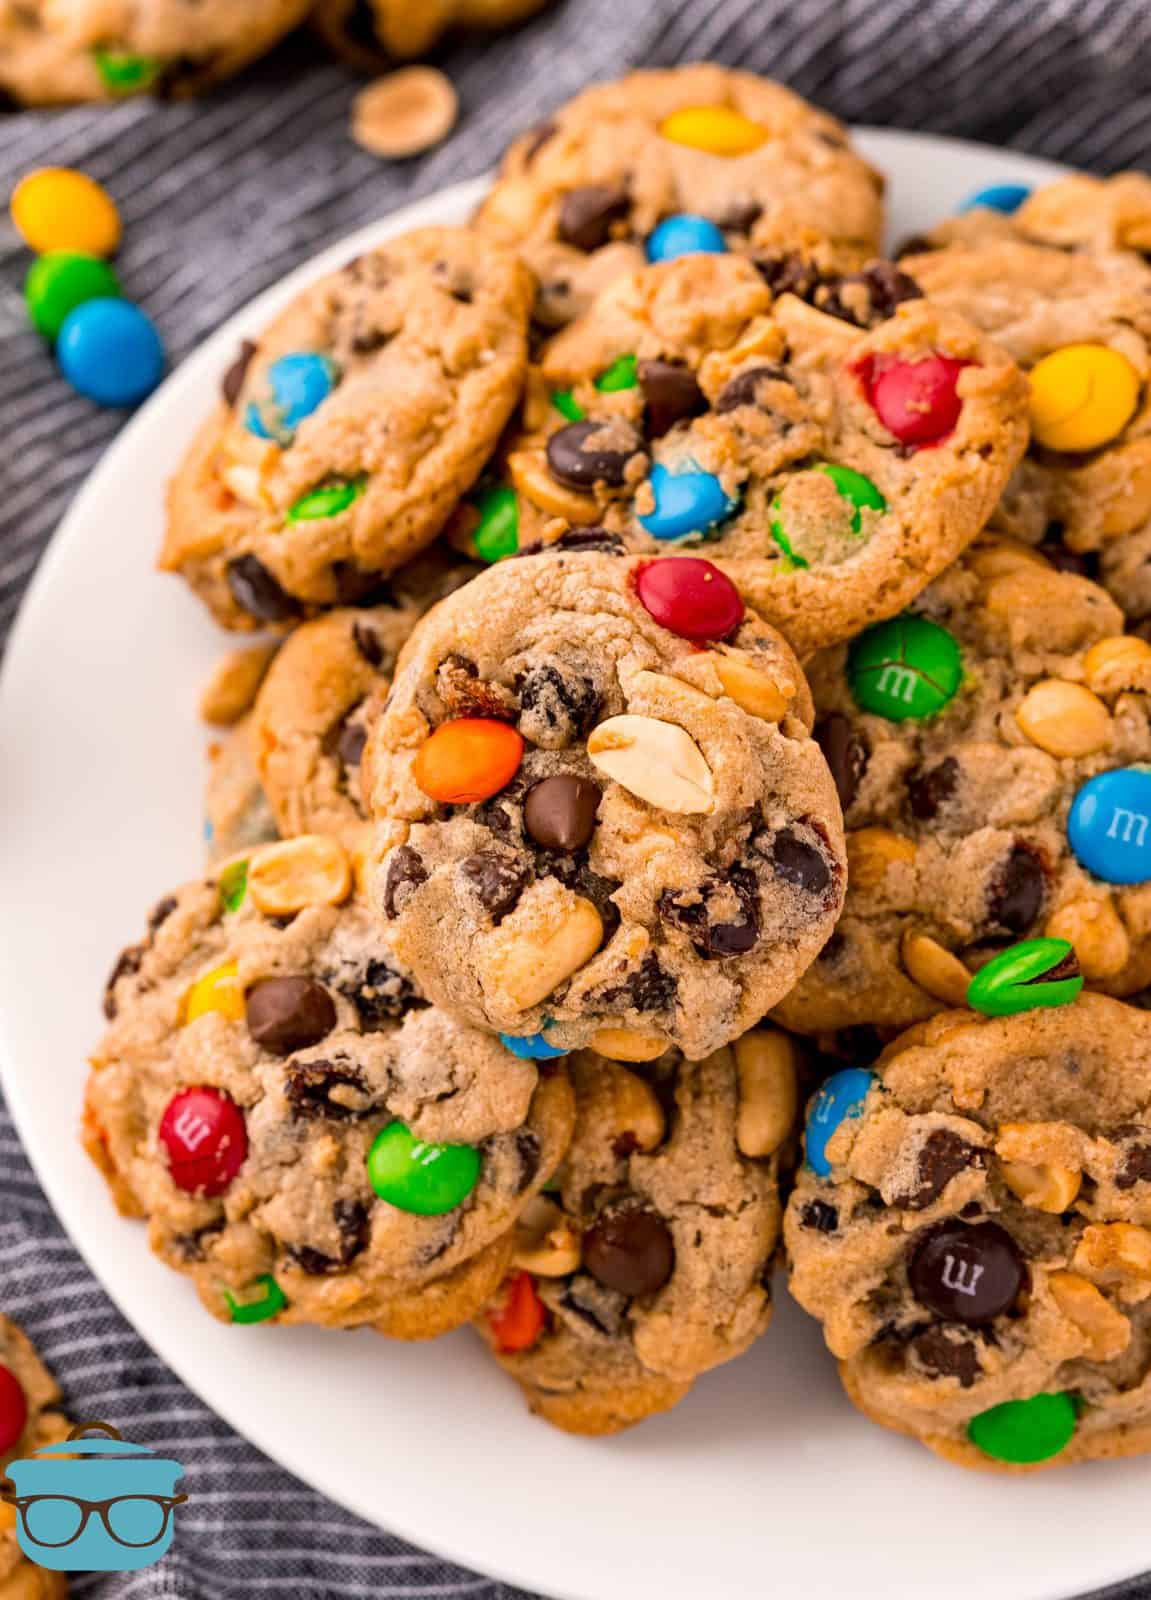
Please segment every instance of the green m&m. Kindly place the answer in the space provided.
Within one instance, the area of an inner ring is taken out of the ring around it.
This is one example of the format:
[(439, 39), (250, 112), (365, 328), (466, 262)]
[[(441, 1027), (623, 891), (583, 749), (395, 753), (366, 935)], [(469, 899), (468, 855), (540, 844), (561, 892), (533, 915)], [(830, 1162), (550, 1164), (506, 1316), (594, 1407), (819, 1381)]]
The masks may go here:
[(470, 1195), (479, 1178), (482, 1162), (479, 1151), (474, 1146), (459, 1144), (432, 1144), (419, 1140), (403, 1122), (395, 1120), (377, 1134), (367, 1157), (368, 1178), (377, 1196), (402, 1211), (425, 1216), (437, 1216), (452, 1210)]
[(240, 1325), (252, 1325), (271, 1320), (287, 1307), (287, 1298), (272, 1275), (265, 1275), (257, 1279), (253, 1289), (253, 1298), (240, 1300), (229, 1291), (224, 1290), (224, 1298), (228, 1306), (230, 1322)]
[(55, 341), (69, 313), (78, 306), (94, 299), (120, 298), (122, 292), (117, 276), (109, 264), (96, 256), (68, 251), (55, 251), (40, 256), (28, 272), (24, 286), (25, 300), (31, 323), (44, 338)]
[(940, 712), (956, 694), (963, 680), (963, 662), (959, 644), (947, 630), (926, 618), (907, 614), (867, 629), (850, 647), (847, 669), (852, 694), (860, 708), (893, 721), (926, 719)]
[(363, 493), (366, 487), (366, 478), (361, 477), (356, 479), (336, 482), (321, 486), (307, 493), (295, 502), (288, 511), (285, 519), (288, 524), (334, 517), (346, 511)]
[(1033, 1464), (1048, 1460), (1061, 1453), (1070, 1442), (1075, 1432), (1077, 1417), (1075, 1404), (1071, 1396), (1065, 1393), (1038, 1394), (1028, 1399), (1002, 1403), (974, 1417), (968, 1425), (968, 1437), (977, 1448), (993, 1459), (1011, 1464)]
[(967, 1002), (974, 1009), (990, 1016), (1006, 1016), (1030, 1010), (1069, 1004), (1079, 995), (1084, 983), (1072, 945), (1066, 939), (1040, 938), (1013, 945), (989, 962), (972, 978), (967, 991)]
[(480, 518), (472, 536), (476, 553), (482, 561), (491, 564), (515, 554), (518, 548), (519, 516), (518, 500), (515, 490), (505, 485), (495, 485), (483, 490), (473, 499)]
[[(869, 478), (853, 469), (833, 463), (820, 462), (812, 464), (810, 470), (822, 473), (831, 481), (841, 498), (852, 507), (851, 528), (853, 533), (858, 534), (862, 531), (862, 512), (869, 509), (882, 514), (887, 508), (887, 502), (878, 488)], [(797, 550), (783, 522), (782, 493), (774, 497), (771, 506), (770, 532), (773, 539), (796, 568), (808, 568), (811, 562)]]
[(249, 863), (247, 858), (230, 864), (221, 871), (218, 887), (221, 905), (226, 912), (234, 912), (243, 904), (247, 889)]
[[(612, 393), (636, 387), (638, 382), (638, 363), (634, 354), (626, 354), (619, 357), (595, 379), (595, 388), (602, 393)], [(569, 389), (553, 391), (551, 398), (554, 406), (570, 423), (584, 420), (586, 414), (574, 397), (573, 390)]]
[(126, 96), (147, 91), (158, 77), (163, 65), (159, 59), (125, 51), (98, 49), (92, 52), (96, 67), (105, 88), (113, 95)]

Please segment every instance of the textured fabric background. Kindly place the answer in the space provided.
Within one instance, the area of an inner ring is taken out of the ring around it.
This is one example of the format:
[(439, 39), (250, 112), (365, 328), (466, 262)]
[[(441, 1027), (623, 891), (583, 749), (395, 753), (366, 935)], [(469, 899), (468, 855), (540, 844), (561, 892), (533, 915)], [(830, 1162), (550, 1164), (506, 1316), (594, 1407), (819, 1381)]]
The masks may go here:
[[(325, 243), (418, 195), (487, 169), (508, 139), (587, 82), (636, 66), (710, 57), (775, 75), (848, 119), (972, 135), (1104, 171), (1151, 164), (1151, 4), (1136, 0), (568, 0), (516, 34), (444, 50), (441, 61), (459, 88), (463, 116), (452, 140), (423, 159), (384, 166), (352, 145), (346, 131), (353, 79), (300, 38), (201, 105), (155, 105), (145, 100), (107, 109), (0, 116), (0, 191), (5, 197), (22, 172), (47, 162), (79, 165), (110, 186), (123, 211), (127, 241), (119, 262), (126, 291), (156, 318), (175, 363), (241, 304)], [(175, 1551), (153, 1572), (76, 1580), (75, 1592), (105, 1600), (246, 1600), (263, 1592), (314, 1600), (345, 1596), (511, 1598), (512, 1591), (409, 1549), (330, 1505), (265, 1460), (192, 1397), (135, 1336), (84, 1269), (40, 1193), (0, 1102), (0, 1306), (25, 1324), (61, 1378), (76, 1414), (113, 1416), (131, 1437), (160, 1444), (178, 1435), (194, 1498), (180, 1514)], [(123, 420), (71, 397), (26, 322), (19, 293), (27, 257), (0, 223), (0, 640), (62, 509)], [(1151, 1600), (1151, 1575), (1109, 1592), (1126, 1600)]]

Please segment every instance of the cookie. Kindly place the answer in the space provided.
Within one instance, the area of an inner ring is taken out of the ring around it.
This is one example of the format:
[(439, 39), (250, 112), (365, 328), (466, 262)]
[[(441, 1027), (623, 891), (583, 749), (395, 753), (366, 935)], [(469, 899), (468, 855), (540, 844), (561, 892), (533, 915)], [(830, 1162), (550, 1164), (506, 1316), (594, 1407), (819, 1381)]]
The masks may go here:
[(368, 71), (377, 70), (391, 60), (410, 58), (426, 54), (450, 28), (497, 30), (515, 25), (542, 9), (549, 0), (421, 0), (418, 5), (409, 0), (319, 0), (311, 15), (311, 24), (330, 48), (356, 68)]
[(701, 1374), (739, 1355), (767, 1328), (771, 1313), (770, 1272), (780, 1233), (779, 1156), (791, 1133), (796, 1107), (796, 1071), (792, 1043), (780, 1032), (760, 1029), (696, 1063), (671, 1053), (638, 1073), (587, 1051), (569, 1061), (578, 1104), (576, 1131), (555, 1191), (535, 1201), (518, 1226), (513, 1272), (478, 1327), (503, 1368), (519, 1383), (532, 1411), (567, 1432), (610, 1434), (678, 1404)]
[(1071, 1004), (991, 1018), (951, 1012), (910, 1030), (888, 1047), (872, 1070), (848, 1069), (826, 1083), (808, 1114), (806, 1156), (784, 1218), (791, 1293), (820, 1321), (850, 1397), (872, 1420), (910, 1435), (957, 1465), (1021, 1472), (1061, 1463), (1126, 1456), (1151, 1449), (1151, 1016), (1105, 996), (1084, 994)]
[(460, 497), (477, 478), (520, 394), (525, 368), (531, 278), (510, 252), (463, 229), (428, 228), (405, 235), (359, 257), (301, 294), (265, 331), (256, 347), (247, 342), (224, 377), (222, 405), (203, 425), (170, 487), (167, 531), (159, 564), (182, 574), (225, 627), (280, 627), (332, 606), (371, 603), (386, 577), (431, 541)]
[(817, 961), (776, 1011), (783, 1024), (808, 1032), (859, 1024), (902, 1026), (963, 1002), (970, 977), (1007, 942), (1041, 935), (1070, 940), (1087, 981), (1124, 995), (1151, 979), (1151, 843), (1143, 816), (1144, 763), (1151, 761), (1151, 645), (1122, 634), (1123, 615), (1102, 589), (1077, 575), (1054, 570), (1038, 552), (1009, 540), (980, 542), (922, 594), (906, 614), (814, 659), (808, 666), (817, 709), (816, 731), (836, 777), (846, 817), (849, 885), (843, 918)]
[(363, 792), (378, 825), (371, 890), (396, 955), (432, 999), (472, 1025), (498, 1031), (545, 1055), (599, 1041), (621, 1028), (640, 1037), (653, 1057), (672, 1043), (697, 1060), (745, 1031), (796, 981), (835, 925), (844, 887), (841, 822), (831, 774), (810, 735), (808, 690), (795, 658), (780, 636), (745, 609), (730, 581), (710, 563), (686, 557), (650, 561), (623, 555), (610, 535), (498, 565), (446, 600), (417, 627), (400, 658), (390, 698), (368, 735)]
[(285, 837), (308, 832), (335, 833), (357, 858), (363, 850), (367, 818), (360, 790), (360, 766), (369, 720), (386, 696), (397, 656), (418, 618), (475, 570), (433, 550), (397, 573), (387, 587), (388, 601), (363, 609), (342, 608), (299, 627), (283, 643), (258, 693), (250, 724), (254, 771), (278, 829)]
[(337, 840), (311, 835), (253, 852), (245, 864), (179, 890), (155, 907), (145, 939), (120, 955), (107, 989), (108, 1032), (93, 1058), (86, 1102), (85, 1142), (124, 1214), (147, 1219), (151, 1247), (167, 1264), (191, 1277), (206, 1307), (223, 1320), (305, 1322), (341, 1327), (367, 1323), (400, 1338), (426, 1338), (472, 1318), (506, 1271), (513, 1223), (561, 1160), (572, 1130), (573, 1098), (563, 1066), (518, 1061), (489, 1036), (467, 1030), (423, 1002), (406, 974), (382, 957), (377, 929), (365, 906), (347, 898), (351, 867)]
[[(28, 1338), (16, 1324), (0, 1313), (0, 1488), (6, 1467), (13, 1461), (68, 1438), (70, 1424), (59, 1407), (61, 1398), (59, 1386), (43, 1364)], [(68, 1584), (63, 1574), (51, 1572), (28, 1560), (19, 1548), (16, 1537), (17, 1513), (13, 1505), (0, 1500), (0, 1596), (5, 1600), (64, 1600)]]
[(211, 866), (224, 862), (238, 853), (277, 839), (279, 835), (276, 820), (256, 764), (251, 716), (208, 745), (204, 800), (204, 839), (206, 863)]
[(476, 215), (476, 227), (519, 248), (539, 281), (535, 317), (545, 326), (560, 327), (584, 311), (596, 293), (621, 273), (632, 272), (674, 237), (681, 247), (775, 255), (800, 249), (830, 269), (853, 270), (878, 253), (883, 222), (882, 179), (851, 147), (845, 127), (779, 84), (718, 65), (696, 64), (669, 69), (633, 72), (620, 81), (589, 87), (512, 145), (504, 159), (498, 180)]
[(0, 0), (0, 90), (27, 105), (48, 105), (82, 101), (116, 101), (141, 93), (181, 97), (197, 94), (261, 56), (305, 18), (310, 0), (247, 0), (238, 7), (233, 0)]
[(751, 262), (735, 256), (697, 256), (624, 276), (546, 349), (529, 391), (526, 434), (507, 456), (506, 472), (517, 495), (524, 542), (566, 525), (601, 525), (621, 535), (629, 549), (656, 553), (685, 544), (701, 547), (735, 580), (749, 605), (781, 630), (801, 656), (895, 613), (976, 536), (990, 515), (1026, 445), (1025, 385), (1013, 363), (968, 323), (922, 299), (914, 281), (882, 262), (848, 277), (823, 277), (792, 257), (773, 288)]
[(1146, 173), (1131, 171), (1103, 179), (1078, 172), (1033, 191), (1011, 218), (1016, 230), (1029, 240), (1058, 248), (1104, 252), (1121, 250), (1151, 253), (1151, 180)]

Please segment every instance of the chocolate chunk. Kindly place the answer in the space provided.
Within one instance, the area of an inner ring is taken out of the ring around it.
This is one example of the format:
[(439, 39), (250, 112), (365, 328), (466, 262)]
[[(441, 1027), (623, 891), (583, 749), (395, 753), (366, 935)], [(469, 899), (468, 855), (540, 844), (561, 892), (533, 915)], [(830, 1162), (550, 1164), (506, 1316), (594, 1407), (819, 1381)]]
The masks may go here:
[(717, 225), (724, 231), (747, 234), (762, 215), (763, 208), (761, 204), (749, 199), (733, 200), (716, 220)]
[(227, 582), (232, 595), (240, 608), (261, 621), (276, 622), (291, 620), (301, 615), (303, 608), (299, 601), (284, 590), (278, 581), (257, 557), (250, 553), (230, 560), (227, 566)]
[(890, 262), (877, 260), (857, 274), (831, 278), (816, 286), (811, 301), (819, 310), (860, 327), (869, 328), (891, 317), (900, 303), (923, 297), (923, 292), (914, 279)]
[(791, 828), (783, 827), (775, 834), (766, 851), (779, 877), (813, 896), (823, 896), (832, 882), (832, 871), (826, 856), (817, 846), (804, 839)]
[(1011, 1309), (1027, 1279), (1025, 1261), (1011, 1234), (993, 1221), (969, 1225), (959, 1222), (945, 1222), (927, 1231), (914, 1244), (908, 1265), (909, 1282), (915, 1298), (945, 1320), (974, 1324), (990, 1321)]
[[(563, 485), (578, 490), (589, 490), (599, 482), (616, 489), (625, 483), (628, 464), (641, 449), (641, 443), (628, 424), (614, 418), (611, 422), (589, 418), (565, 426), (549, 437), (546, 447), (547, 464), (552, 476)], [(621, 448), (612, 448), (609, 444), (588, 445), (588, 441), (604, 434), (619, 441)]]
[(525, 862), (492, 852), (476, 852), (462, 861), (458, 869), (494, 922), (498, 924), (515, 906), (531, 878), (531, 869)]
[(652, 439), (661, 437), (679, 422), (698, 415), (707, 409), (707, 400), (693, 373), (682, 363), (661, 360), (646, 360), (638, 365), (638, 379), (645, 403), (645, 433)]
[(1046, 876), (1040, 855), (1032, 846), (1017, 840), (989, 887), (988, 916), (994, 928), (1016, 936), (1026, 933), (1040, 915), (1046, 895)]
[(564, 551), (594, 552), (621, 556), (627, 553), (623, 538), (600, 527), (582, 527), (568, 530), (553, 541), (534, 541), (514, 553), (520, 558), (542, 554), (551, 554)]
[(981, 1377), (982, 1369), (977, 1346), (972, 1339), (965, 1337), (955, 1328), (945, 1325), (935, 1324), (914, 1337), (909, 1344), (909, 1349), (920, 1363), (933, 1377), (957, 1377), (962, 1388), (969, 1388)]
[(589, 900), (599, 912), (604, 930), (604, 941), (608, 941), (620, 924), (620, 911), (612, 898), (621, 886), (619, 880), (601, 875), (590, 869), (584, 852), (569, 854), (541, 851), (536, 865), (540, 874), (554, 877), (574, 892)]
[(103, 1011), (107, 1020), (114, 1020), (118, 1013), (118, 1005), (114, 993), (116, 986), (122, 979), (138, 973), (148, 946), (141, 943), (125, 947), (120, 953), (105, 983), (103, 1002)]
[(373, 1115), (378, 1106), (361, 1071), (348, 1061), (315, 1060), (304, 1062), (293, 1060), (284, 1068), (284, 1095), (295, 1121), (327, 1120), (334, 1121), (354, 1121)]
[(396, 918), (412, 893), (427, 880), (428, 874), (419, 855), (414, 848), (403, 844), (391, 852), (386, 870), (382, 898), (384, 913), (390, 919)]
[(655, 1294), (667, 1283), (674, 1269), (675, 1251), (671, 1233), (666, 1223), (656, 1212), (639, 1202), (627, 1201), (604, 1209), (583, 1238), (583, 1265), (599, 1283), (630, 1298)]
[(621, 983), (604, 988), (596, 997), (597, 1003), (606, 1008), (617, 1006), (642, 1012), (667, 1012), (674, 1007), (678, 993), (678, 981), (663, 969), (655, 953), (649, 950), (644, 956), (639, 968), (628, 974)]
[(367, 728), (361, 720), (356, 720), (356, 714), (362, 708), (358, 704), (327, 731), (321, 743), (324, 754), (337, 761), (344, 770), (360, 767), (367, 740)]
[(516, 678), (516, 689), (520, 699), (519, 731), (532, 743), (544, 749), (561, 749), (584, 737), (599, 718), (602, 701), (598, 688), (587, 676), (558, 661), (544, 661), (529, 668)]
[(543, 848), (571, 853), (586, 846), (593, 836), (601, 791), (595, 783), (573, 774), (560, 774), (542, 780), (529, 790), (524, 805), (524, 825), (531, 838)]
[(925, 1140), (917, 1157), (916, 1188), (895, 1198), (895, 1203), (911, 1210), (924, 1209), (936, 1200), (950, 1181), (968, 1166), (985, 1166), (985, 1157), (982, 1151), (965, 1140), (952, 1130), (940, 1128), (932, 1131)]
[(720, 393), (714, 407), (717, 413), (727, 413), (745, 405), (759, 405), (758, 392), (760, 384), (767, 381), (790, 381), (786, 372), (778, 366), (762, 365), (745, 371), (729, 381)]
[(1115, 1186), (1121, 1190), (1131, 1189), (1137, 1182), (1151, 1182), (1151, 1143), (1133, 1143), (1126, 1148), (1123, 1165), (1116, 1171)]
[[(755, 946), (760, 936), (760, 909), (758, 880), (752, 870), (736, 864), (723, 876), (707, 879), (694, 891), (662, 891), (657, 902), (657, 909), (664, 920), (688, 933), (697, 954), (706, 959), (718, 959), (745, 954)], [(742, 912), (738, 920), (716, 920), (725, 913), (713, 908), (713, 902), (728, 902), (729, 892), (734, 895)]]
[(325, 975), (325, 981), (352, 1002), (365, 1031), (378, 1031), (390, 1023), (402, 1018), (411, 1010), (425, 1004), (416, 986), (404, 973), (394, 968), (385, 959), (369, 959), (362, 969), (349, 966)]
[(819, 1199), (806, 1203), (800, 1214), (800, 1224), (803, 1228), (826, 1234), (835, 1233), (839, 1224), (839, 1215), (836, 1207)]
[(221, 383), (221, 391), (224, 402), (229, 408), (234, 407), (243, 386), (249, 366), (257, 351), (256, 343), (247, 339), (242, 339), (238, 353), (224, 374)]
[(859, 785), (867, 769), (868, 753), (863, 739), (847, 716), (837, 712), (831, 712), (816, 722), (814, 736), (822, 750), (835, 784), (841, 807), (846, 814), (857, 794)]
[(363, 621), (358, 621), (353, 624), (352, 639), (357, 650), (367, 664), (375, 670), (383, 671), (389, 654), (378, 632)]
[(958, 787), (960, 770), (958, 761), (949, 755), (932, 768), (915, 768), (906, 778), (906, 786), (912, 815), (920, 821), (930, 821), (936, 817), (944, 803), (953, 797)]
[(609, 241), (613, 224), (626, 218), (631, 207), (628, 195), (619, 189), (600, 186), (586, 186), (570, 190), (563, 195), (560, 204), (557, 230), (560, 241), (582, 251), (590, 252), (600, 248)]
[(757, 254), (751, 256), (752, 263), (775, 297), (791, 293), (809, 301), (820, 281), (820, 275), (815, 265), (795, 251), (780, 256)]
[(248, 1029), (253, 1041), (274, 1054), (287, 1055), (317, 1043), (335, 1028), (337, 1017), (336, 1007), (328, 991), (321, 985), (303, 976), (263, 978), (246, 991), (245, 1008)]
[(367, 1247), (371, 1229), (368, 1209), (362, 1201), (341, 1199), (333, 1205), (333, 1217), (339, 1236), (338, 1255), (333, 1257), (307, 1246), (285, 1245), (285, 1256), (308, 1275), (319, 1276), (338, 1271), (348, 1266)]

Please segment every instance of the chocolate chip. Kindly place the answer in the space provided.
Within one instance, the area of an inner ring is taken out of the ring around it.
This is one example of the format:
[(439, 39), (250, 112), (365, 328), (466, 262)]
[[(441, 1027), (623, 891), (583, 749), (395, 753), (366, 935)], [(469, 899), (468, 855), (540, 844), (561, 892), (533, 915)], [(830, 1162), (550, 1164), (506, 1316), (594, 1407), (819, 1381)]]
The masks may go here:
[(379, 1108), (361, 1071), (350, 1062), (319, 1060), (304, 1062), (293, 1060), (284, 1068), (284, 1094), (294, 1121), (328, 1120), (335, 1121), (359, 1120), (372, 1115)]
[(750, 260), (775, 297), (791, 293), (809, 300), (820, 281), (820, 275), (813, 264), (795, 251), (779, 256), (753, 254)]
[(1126, 1147), (1124, 1165), (1116, 1172), (1115, 1187), (1121, 1190), (1131, 1189), (1137, 1182), (1151, 1182), (1151, 1144), (1137, 1144)]
[(1012, 1236), (994, 1221), (970, 1225), (947, 1221), (921, 1235), (913, 1248), (907, 1270), (912, 1293), (924, 1305), (946, 1320), (974, 1324), (990, 1321), (1008, 1311), (1015, 1303), (1027, 1277), (1024, 1259)]
[(178, 903), (175, 896), (166, 896), (155, 904), (148, 915), (147, 924), (150, 933), (154, 935), (159, 928), (168, 918), (176, 908)]
[(619, 189), (600, 186), (587, 186), (570, 190), (563, 195), (560, 204), (557, 230), (560, 241), (584, 252), (594, 251), (609, 242), (612, 224), (627, 218), (630, 207), (628, 195)]
[(233, 407), (241, 391), (251, 362), (257, 351), (257, 343), (243, 338), (236, 356), (224, 374), (221, 383), (222, 398), (228, 407)]
[(1015, 935), (1022, 935), (1033, 925), (1042, 910), (1046, 894), (1046, 876), (1041, 859), (1033, 847), (1017, 840), (989, 887), (988, 902), (989, 919), (996, 929)]
[(352, 639), (357, 650), (367, 664), (375, 670), (383, 670), (385, 662), (388, 658), (388, 653), (378, 632), (362, 621), (358, 621), (353, 624)]
[(707, 400), (693, 373), (682, 363), (663, 360), (646, 360), (638, 365), (638, 380), (645, 404), (645, 433), (652, 439), (661, 437), (679, 422), (698, 415), (707, 409)]
[(302, 976), (266, 978), (257, 982), (248, 989), (245, 998), (246, 1021), (250, 1035), (255, 1042), (274, 1054), (287, 1055), (315, 1044), (332, 1031), (337, 1021), (336, 1007), (328, 991), (318, 983)]
[(521, 711), (518, 727), (527, 740), (543, 749), (560, 749), (582, 739), (599, 718), (602, 702), (598, 688), (587, 676), (558, 661), (544, 661), (531, 667), (517, 677), (515, 686), (520, 698)]
[(402, 845), (391, 852), (386, 870), (382, 895), (383, 910), (389, 919), (395, 919), (412, 893), (427, 880), (428, 874), (418, 853), (410, 846)]
[(303, 608), (299, 601), (285, 591), (273, 575), (255, 555), (247, 554), (230, 560), (227, 566), (227, 580), (230, 591), (238, 606), (261, 621), (276, 622), (294, 619), (300, 615)]
[(570, 774), (559, 774), (545, 779), (534, 785), (527, 795), (524, 806), (524, 825), (530, 837), (543, 848), (568, 853), (581, 849), (588, 844), (595, 830), (597, 809), (601, 798), (601, 789), (592, 781)]
[(933, 1377), (957, 1377), (962, 1388), (970, 1388), (981, 1376), (982, 1368), (976, 1344), (953, 1327), (935, 1324), (912, 1339), (908, 1347), (919, 1362)]
[(357, 1200), (338, 1199), (333, 1205), (332, 1214), (339, 1236), (338, 1255), (333, 1257), (307, 1246), (285, 1245), (285, 1256), (308, 1275), (320, 1276), (346, 1268), (368, 1245), (371, 1230), (369, 1213), (365, 1204)]
[(478, 852), (465, 858), (458, 869), (496, 925), (514, 908), (531, 878), (531, 870), (526, 863), (492, 852)]
[(324, 975), (325, 981), (352, 1002), (366, 1031), (376, 1031), (403, 1017), (411, 1010), (425, 1004), (415, 984), (402, 972), (394, 968), (385, 959), (369, 959), (363, 967), (349, 965)]
[(322, 748), (325, 754), (334, 759), (346, 770), (360, 767), (367, 740), (367, 729), (363, 722), (356, 719), (356, 714), (362, 707), (356, 706), (328, 730), (322, 741)]
[(835, 1233), (839, 1224), (839, 1215), (836, 1207), (819, 1199), (806, 1203), (800, 1213), (800, 1224), (803, 1228), (826, 1234)]
[[(618, 419), (608, 422), (591, 418), (566, 425), (548, 438), (546, 449), (547, 463), (552, 476), (565, 486), (578, 490), (588, 490), (598, 483), (617, 488), (624, 485), (628, 464), (642, 446), (629, 425)], [(602, 444), (586, 447), (589, 440), (605, 434), (621, 443), (621, 449)]]
[(813, 896), (822, 896), (832, 882), (832, 872), (825, 854), (815, 845), (804, 839), (791, 828), (783, 827), (775, 834), (766, 851), (778, 877)]
[[(697, 954), (706, 959), (718, 959), (745, 954), (758, 942), (760, 931), (759, 885), (753, 870), (737, 864), (722, 877), (706, 879), (694, 892), (664, 890), (658, 898), (657, 907), (661, 918), (689, 934)], [(729, 920), (726, 909), (733, 895), (741, 912), (737, 920)]]
[(969, 1166), (982, 1167), (985, 1163), (983, 1152), (950, 1129), (940, 1128), (932, 1131), (921, 1145), (917, 1160), (915, 1188), (895, 1198), (895, 1203), (911, 1210), (924, 1209), (936, 1200), (950, 1181)]
[(899, 305), (907, 301), (923, 297), (923, 292), (914, 279), (890, 262), (876, 261), (857, 274), (831, 278), (817, 285), (812, 295), (812, 303), (822, 312), (860, 327), (869, 328), (891, 317)]
[(516, 552), (517, 556), (522, 557), (566, 551), (595, 552), (620, 556), (626, 554), (626, 545), (620, 536), (598, 527), (585, 527), (565, 531), (557, 540), (532, 542)]
[(761, 204), (755, 201), (744, 199), (731, 202), (721, 215), (715, 219), (718, 225), (722, 230), (745, 234), (749, 233), (762, 214), (763, 208)]
[(814, 736), (822, 750), (835, 784), (841, 807), (846, 814), (857, 794), (859, 785), (867, 769), (868, 753), (863, 739), (847, 716), (837, 712), (831, 712), (817, 722), (814, 729)]
[(617, 1006), (642, 1012), (667, 1012), (674, 1007), (678, 993), (678, 981), (663, 969), (655, 953), (649, 950), (643, 958), (640, 967), (627, 975), (621, 983), (604, 988), (595, 998), (605, 1009)]
[(118, 1013), (118, 1005), (114, 992), (117, 985), (122, 979), (138, 973), (147, 949), (146, 944), (136, 944), (124, 948), (120, 953), (105, 983), (103, 1002), (103, 1011), (107, 1020), (114, 1020)]
[(932, 768), (915, 768), (906, 778), (906, 786), (912, 815), (920, 821), (930, 821), (936, 817), (944, 803), (953, 797), (958, 787), (960, 771), (958, 760), (949, 755)]
[(745, 405), (758, 405), (758, 391), (761, 384), (767, 381), (789, 381), (788, 376), (781, 367), (770, 365), (762, 365), (745, 371), (729, 381), (716, 399), (714, 409), (723, 415)]
[(583, 1238), (582, 1262), (589, 1273), (601, 1284), (630, 1298), (655, 1294), (668, 1282), (674, 1269), (675, 1259), (674, 1243), (668, 1226), (658, 1214), (641, 1203), (627, 1201), (604, 1209)]

